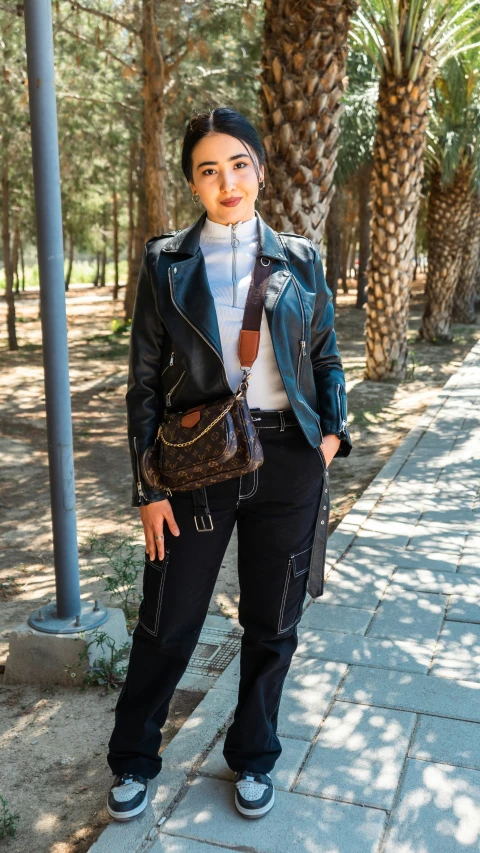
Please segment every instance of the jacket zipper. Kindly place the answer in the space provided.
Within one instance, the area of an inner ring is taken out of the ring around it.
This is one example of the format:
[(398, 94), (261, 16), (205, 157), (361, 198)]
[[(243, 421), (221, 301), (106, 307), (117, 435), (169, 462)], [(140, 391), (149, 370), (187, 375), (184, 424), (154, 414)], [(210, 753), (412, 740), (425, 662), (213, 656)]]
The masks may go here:
[(306, 341), (304, 340), (299, 341), (300, 346), (300, 350), (298, 359), (297, 370), (297, 387), (300, 392), (300, 384), (301, 374), (303, 366), (303, 360), (306, 354)]
[[(302, 319), (302, 341), (300, 342), (301, 348), (299, 355), (299, 361), (297, 367), (297, 383), (298, 385), (299, 370), (299, 366), (303, 357), (305, 344), (306, 332), (306, 321), (304, 308), (299, 287), (292, 270), (288, 261), (288, 254), (286, 246), (282, 238), (280, 238), (287, 260), (287, 270), (290, 274), (295, 288), (301, 311)], [(323, 434), (321, 428), (319, 416), (317, 414), (307, 402), (299, 386), (298, 388), (299, 392), (303, 398), (306, 404), (311, 410), (315, 417), (321, 438), (321, 443), (323, 443)]]
[(237, 282), (236, 261), (236, 251), (240, 243), (236, 235), (236, 228), (241, 222), (231, 225), (232, 265), (232, 273), (233, 295), (233, 302), (232, 304), (235, 308), (237, 305), (237, 296), (238, 286)]
[(343, 417), (343, 410), (341, 400), (341, 385), (337, 383), (336, 387), (339, 411), (341, 423), (339, 432), (344, 432), (347, 424), (347, 420)]
[(133, 440), (135, 456), (137, 476), (137, 491), (139, 499), (147, 499), (143, 491), (141, 481), (139, 461), (138, 455), (137, 444), (137, 438), (134, 436)]
[(171, 402), (171, 397), (174, 392), (180, 383), (183, 379), (186, 373), (185, 369), (179, 378), (173, 386), (168, 392), (166, 395), (166, 406), (170, 408)]
[(201, 333), (181, 310), (174, 299), (173, 288), (173, 282), (171, 274), (171, 267), (169, 267), (168, 272), (170, 287), (170, 291), (172, 302), (180, 314), (185, 320), (190, 325), (212, 350), (222, 365), (223, 376), (226, 389), (228, 389), (228, 393), (234, 393), (231, 388), (228, 380), (224, 363), (217, 351), (202, 333)]
[(174, 362), (174, 351), (172, 351), (170, 357), (169, 363), (168, 364), (163, 370), (161, 374), (163, 377), (163, 375), (169, 368), (173, 366)]

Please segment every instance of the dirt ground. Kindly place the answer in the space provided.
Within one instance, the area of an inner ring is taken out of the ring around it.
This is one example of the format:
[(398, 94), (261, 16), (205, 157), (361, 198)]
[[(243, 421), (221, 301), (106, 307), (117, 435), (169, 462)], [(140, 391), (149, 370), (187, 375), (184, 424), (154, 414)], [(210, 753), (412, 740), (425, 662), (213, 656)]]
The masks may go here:
[[(2, 748), (1, 793), (12, 812), (19, 815), (17, 837), (4, 845), (12, 853), (85, 853), (109, 820), (104, 803), (111, 776), (105, 757), (117, 694), (105, 695), (101, 688), (25, 687), (2, 685), (0, 700), (0, 743)], [(0, 393), (0, 665), (6, 662), (9, 632), (28, 617), (31, 611), (55, 596), (48, 483), (42, 358), (37, 292), (26, 292), (16, 300), (20, 351), (9, 354), (5, 347), (5, 302), (0, 299), (0, 367), (2, 378)], [(141, 554), (142, 532), (137, 509), (130, 507), (130, 469), (125, 434), (126, 362), (129, 336), (111, 333), (111, 320), (122, 315), (121, 304), (113, 306), (110, 288), (71, 287), (67, 296), (79, 542), (85, 546), (93, 533), (101, 537), (113, 534), (137, 542)], [(421, 315), (423, 282), (420, 278), (413, 290), (410, 331), (411, 365), (409, 378), (401, 382), (374, 383), (364, 380), (364, 312), (355, 309), (354, 281), (348, 295), (338, 295), (336, 329), (347, 378), (350, 429), (355, 448), (347, 459), (335, 459), (330, 468), (332, 496), (331, 531), (345, 515), (479, 337), (480, 327), (455, 325), (453, 344), (436, 346), (415, 342)], [(211, 602), (210, 613), (237, 616), (238, 585), (234, 570), (226, 563), (220, 574)], [(200, 692), (176, 691), (164, 734), (164, 747), (201, 698)], [(81, 548), (82, 598), (110, 603), (102, 580), (86, 577), (83, 571), (99, 562), (87, 546)]]

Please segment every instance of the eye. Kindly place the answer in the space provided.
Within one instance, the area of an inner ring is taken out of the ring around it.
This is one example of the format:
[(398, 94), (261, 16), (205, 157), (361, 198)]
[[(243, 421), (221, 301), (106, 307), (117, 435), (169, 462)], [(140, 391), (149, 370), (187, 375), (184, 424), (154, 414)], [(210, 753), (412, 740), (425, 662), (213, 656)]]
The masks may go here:
[(242, 161), (239, 162), (235, 165), (238, 166), (244, 166), (246, 167), (247, 165), (248, 164)]
[(207, 169), (201, 173), (204, 175), (206, 175), (212, 172), (214, 172), (214, 170), (212, 169)]

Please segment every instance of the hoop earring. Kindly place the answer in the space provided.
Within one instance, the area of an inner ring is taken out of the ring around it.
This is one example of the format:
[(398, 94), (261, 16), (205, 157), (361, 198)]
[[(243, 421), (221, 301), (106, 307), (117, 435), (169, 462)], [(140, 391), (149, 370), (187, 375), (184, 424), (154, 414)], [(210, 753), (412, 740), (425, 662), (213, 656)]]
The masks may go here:
[(199, 201), (199, 195), (197, 194), (192, 194), (192, 200), (195, 204), (196, 203)]
[(261, 189), (261, 190), (265, 188), (265, 181), (266, 180), (262, 179), (262, 184), (264, 185), (259, 184), (259, 189)]

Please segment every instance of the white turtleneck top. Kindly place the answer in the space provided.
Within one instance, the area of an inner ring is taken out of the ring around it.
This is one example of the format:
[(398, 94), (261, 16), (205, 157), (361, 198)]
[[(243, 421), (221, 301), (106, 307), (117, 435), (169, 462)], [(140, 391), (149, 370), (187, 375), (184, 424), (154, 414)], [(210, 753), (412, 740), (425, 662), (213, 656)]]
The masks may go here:
[[(236, 390), (242, 378), (238, 353), (238, 343), (243, 320), (243, 312), (259, 245), (258, 236), (258, 223), (256, 213), (254, 218), (234, 225), (223, 225), (206, 218), (200, 236), (200, 247), (205, 259), (208, 280), (215, 304), (220, 334), (224, 362), (229, 383), (232, 391)], [(258, 355), (252, 367), (247, 394), (249, 408), (286, 410), (291, 408), (277, 365), (267, 319), (263, 310), (260, 334), (260, 343)]]

